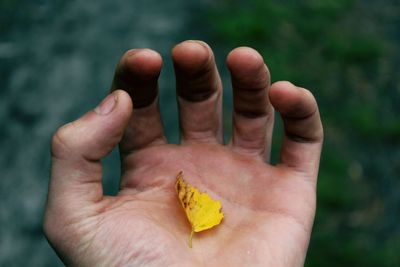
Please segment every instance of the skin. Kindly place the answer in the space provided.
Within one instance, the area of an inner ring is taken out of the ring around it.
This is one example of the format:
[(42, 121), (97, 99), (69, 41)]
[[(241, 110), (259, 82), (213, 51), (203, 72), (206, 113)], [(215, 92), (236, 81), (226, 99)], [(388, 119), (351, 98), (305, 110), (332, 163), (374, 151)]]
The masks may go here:
[[(287, 82), (277, 82), (270, 86), (270, 75), (263, 59), (257, 51), (246, 47), (235, 48), (227, 57), (227, 65), (231, 73), (234, 100), (233, 123), (233, 136), (228, 144), (222, 144), (222, 87), (212, 51), (207, 44), (199, 41), (186, 41), (174, 47), (172, 53), (176, 76), (180, 121), (181, 145), (166, 144), (159, 112), (157, 80), (163, 63), (159, 54), (149, 49), (139, 49), (127, 51), (118, 64), (113, 83), (113, 92), (94, 110), (90, 111), (81, 118), (58, 129), (52, 140), (52, 165), (48, 199), (44, 220), (44, 231), (50, 243), (66, 265), (71, 266), (303, 266), (315, 213), (317, 176), (323, 137), (323, 132), (316, 101), (309, 91)], [(225, 215), (221, 225), (194, 235), (192, 250), (188, 246), (188, 238), (191, 228), (178, 201), (174, 186), (177, 174), (182, 170), (186, 181), (220, 201)], [(119, 143), (122, 168), (119, 193), (115, 196), (103, 196), (101, 160)], [(279, 164), (273, 166), (268, 163), (275, 110), (280, 113), (285, 129)]]

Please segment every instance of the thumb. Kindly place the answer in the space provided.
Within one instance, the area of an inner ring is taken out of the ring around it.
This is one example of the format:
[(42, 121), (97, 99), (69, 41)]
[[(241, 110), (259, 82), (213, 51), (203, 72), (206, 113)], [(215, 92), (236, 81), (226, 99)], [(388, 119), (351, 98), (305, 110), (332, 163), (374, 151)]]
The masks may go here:
[(46, 215), (51, 214), (57, 214), (56, 218), (74, 214), (74, 212), (84, 212), (88, 209), (93, 209), (90, 204), (97, 203), (103, 198), (102, 179), (102, 166), (100, 160), (110, 153), (114, 147), (118, 144), (122, 137), (125, 128), (132, 113), (132, 102), (130, 97), (125, 91), (117, 90), (105, 98), (98, 107), (87, 113), (76, 121), (67, 124), (60, 128), (54, 135), (52, 141), (52, 164)]

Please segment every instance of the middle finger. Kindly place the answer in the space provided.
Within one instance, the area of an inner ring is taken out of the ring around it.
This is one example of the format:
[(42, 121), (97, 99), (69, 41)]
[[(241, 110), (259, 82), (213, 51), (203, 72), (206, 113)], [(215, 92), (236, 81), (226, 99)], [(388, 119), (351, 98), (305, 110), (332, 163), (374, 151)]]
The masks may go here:
[(180, 116), (181, 143), (222, 143), (222, 125), (221, 121), (222, 95), (222, 87), (221, 82), (212, 51), (206, 43), (199, 41), (186, 41), (174, 47), (172, 54), (176, 78), (176, 83)]

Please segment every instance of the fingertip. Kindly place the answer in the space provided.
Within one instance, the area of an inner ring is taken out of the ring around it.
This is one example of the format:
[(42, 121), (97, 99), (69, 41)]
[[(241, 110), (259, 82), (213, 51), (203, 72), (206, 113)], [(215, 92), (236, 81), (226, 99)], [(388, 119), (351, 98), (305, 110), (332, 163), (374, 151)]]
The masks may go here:
[(103, 116), (107, 116), (114, 112), (114, 109), (116, 113), (120, 114), (125, 117), (127, 116), (129, 117), (132, 111), (133, 103), (132, 105), (132, 100), (128, 93), (126, 91), (119, 89), (117, 89), (103, 99), (103, 100), (94, 110), (94, 112), (98, 115)]
[(269, 94), (270, 101), (276, 110), (282, 114), (282, 116), (299, 118), (308, 116), (316, 111), (318, 107), (315, 99), (312, 93), (308, 90), (304, 88), (295, 86), (295, 85), (288, 81), (279, 81), (272, 84)]
[(198, 69), (203, 67), (208, 68), (210, 64), (211, 60), (213, 56), (211, 49), (205, 42), (197, 40), (187, 40), (176, 45), (172, 50), (172, 56), (175, 66), (180, 69), (185, 70), (185, 72), (197, 71)]
[(204, 41), (188, 40), (176, 45), (172, 50), (172, 56), (176, 80), (176, 89), (179, 97), (192, 102), (200, 102), (207, 99), (222, 89), (220, 78), (214, 59), (213, 53), (210, 47)]
[(130, 114), (133, 108), (133, 105), (132, 100), (130, 96), (126, 91), (121, 89), (118, 89), (114, 91), (113, 92), (114, 97), (115, 95), (116, 101), (120, 109), (122, 109), (123, 113)]
[(285, 105), (285, 103), (292, 102), (293, 102), (293, 98), (297, 95), (297, 88), (291, 83), (287, 81), (280, 81), (273, 83), (270, 90), (269, 95), (270, 100), (273, 106), (278, 109)]
[(128, 92), (132, 99), (135, 108), (140, 108), (149, 106), (156, 98), (158, 94), (158, 78), (160, 74), (162, 65), (162, 59), (159, 53), (150, 49), (133, 49), (126, 52), (121, 59), (117, 67), (113, 81), (112, 90), (122, 89)]
[(130, 72), (134, 75), (136, 75), (142, 79), (146, 79), (155, 78), (159, 76), (161, 70), (162, 64), (162, 59), (161, 55), (157, 52), (153, 50), (149, 49), (133, 49), (127, 51), (122, 58), (122, 65)]
[(298, 88), (294, 85), (294, 84), (288, 81), (278, 81), (276, 82), (275, 82), (271, 85), (277, 90), (283, 90), (287, 89), (289, 90)]
[(244, 47), (239, 47), (234, 49), (228, 54), (227, 59), (227, 65), (230, 71), (237, 73), (245, 72), (246, 74), (257, 71), (265, 66), (263, 57), (259, 52), (254, 49), (250, 47)]
[[(114, 146), (119, 142), (126, 127), (132, 115), (133, 109), (132, 99), (128, 93), (123, 90), (119, 89), (114, 91), (111, 95), (115, 98), (116, 105), (113, 111), (104, 119), (94, 119), (92, 123), (94, 127), (99, 128), (103, 128), (103, 134), (96, 134), (99, 139), (108, 138), (105, 136), (108, 136), (115, 141), (112, 142)], [(109, 141), (104, 140), (105, 143)]]
[(320, 143), (323, 139), (323, 130), (316, 100), (310, 91), (302, 87), (298, 87), (287, 81), (281, 81), (273, 84), (270, 93), (270, 100), (275, 109), (280, 113), (284, 123), (285, 133), (289, 139), (298, 143)]

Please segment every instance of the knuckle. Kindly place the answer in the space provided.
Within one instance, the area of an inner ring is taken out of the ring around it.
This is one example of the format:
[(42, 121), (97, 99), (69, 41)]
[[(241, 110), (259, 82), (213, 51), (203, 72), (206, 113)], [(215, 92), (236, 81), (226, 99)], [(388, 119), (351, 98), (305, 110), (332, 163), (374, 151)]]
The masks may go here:
[(73, 127), (73, 123), (69, 123), (59, 128), (54, 134), (52, 138), (51, 145), (51, 152), (53, 156), (60, 157), (66, 152), (70, 151), (71, 149), (71, 139)]

